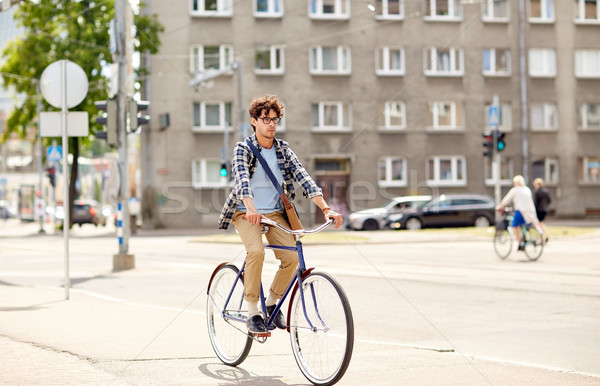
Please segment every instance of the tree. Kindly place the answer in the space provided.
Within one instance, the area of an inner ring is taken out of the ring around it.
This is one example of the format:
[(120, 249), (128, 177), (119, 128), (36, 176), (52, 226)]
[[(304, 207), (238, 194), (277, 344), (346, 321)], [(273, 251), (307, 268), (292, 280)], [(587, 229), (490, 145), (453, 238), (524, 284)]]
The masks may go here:
[[(6, 121), (7, 129), (0, 141), (6, 140), (9, 136), (16, 135), (24, 138), (28, 129), (37, 121), (36, 103), (38, 96), (38, 82), (44, 69), (53, 62), (65, 59), (80, 65), (88, 76), (89, 89), (86, 99), (73, 109), (80, 111), (88, 111), (91, 118), (90, 125), (92, 133), (101, 128), (93, 119), (97, 112), (93, 101), (106, 99), (108, 92), (108, 80), (103, 71), (113, 59), (109, 49), (109, 24), (114, 15), (114, 0), (38, 0), (21, 2), (14, 17), (25, 30), (25, 34), (10, 42), (2, 53), (5, 60), (0, 72), (18, 76), (4, 76), (4, 83), (15, 87), (16, 91), (26, 95), (24, 103), (13, 110)], [(135, 26), (134, 45), (136, 51), (143, 52), (157, 53), (160, 45), (158, 36), (164, 29), (155, 15), (138, 15), (134, 19)], [(71, 137), (69, 141), (69, 149), (73, 156), (69, 187), (69, 209), (71, 214), (74, 200), (80, 146), (89, 146), (90, 138), (84, 138), (80, 141), (78, 137)], [(43, 110), (48, 111), (54, 109), (44, 102)], [(138, 69), (145, 74), (145, 68)], [(33, 81), (23, 81), (24, 77)]]

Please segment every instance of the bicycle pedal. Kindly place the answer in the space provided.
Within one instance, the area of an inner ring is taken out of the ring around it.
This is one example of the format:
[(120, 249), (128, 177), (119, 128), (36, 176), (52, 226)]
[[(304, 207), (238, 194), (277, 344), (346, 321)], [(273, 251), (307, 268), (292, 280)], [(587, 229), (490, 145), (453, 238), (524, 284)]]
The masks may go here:
[(271, 336), (271, 332), (269, 330), (268, 332), (254, 333), (252, 333), (252, 335), (258, 338), (266, 338)]

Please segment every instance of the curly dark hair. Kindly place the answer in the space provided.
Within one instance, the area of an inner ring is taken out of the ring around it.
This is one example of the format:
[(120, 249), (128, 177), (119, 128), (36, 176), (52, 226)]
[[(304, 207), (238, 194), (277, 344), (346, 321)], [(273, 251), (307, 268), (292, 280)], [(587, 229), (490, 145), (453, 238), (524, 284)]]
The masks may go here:
[[(263, 111), (268, 114), (271, 109), (276, 113), (279, 118), (283, 117), (283, 111), (284, 107), (282, 103), (278, 100), (276, 95), (267, 94), (259, 98), (254, 98), (248, 111), (251, 118), (256, 118), (260, 117)], [(251, 126), (254, 132), (256, 129), (254, 125)]]

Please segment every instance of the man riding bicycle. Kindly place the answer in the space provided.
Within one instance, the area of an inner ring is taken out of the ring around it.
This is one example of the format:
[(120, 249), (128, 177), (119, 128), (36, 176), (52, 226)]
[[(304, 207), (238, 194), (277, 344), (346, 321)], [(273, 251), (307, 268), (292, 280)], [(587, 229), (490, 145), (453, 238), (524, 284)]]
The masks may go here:
[[(247, 329), (253, 333), (263, 333), (269, 330), (258, 307), (262, 268), (265, 254), (261, 234), (261, 217), (265, 216), (289, 228), (290, 226), (284, 217), (283, 209), (278, 192), (270, 178), (246, 141), (250, 141), (258, 150), (277, 181), (291, 202), (295, 196), (293, 181), (299, 182), (305, 193), (323, 212), (326, 218), (334, 218), (336, 230), (343, 222), (342, 215), (332, 211), (323, 198), (321, 190), (303, 167), (295, 153), (291, 150), (288, 143), (275, 138), (276, 127), (283, 115), (283, 106), (274, 95), (266, 95), (252, 101), (249, 111), (252, 127), (254, 134), (245, 141), (236, 143), (233, 154), (232, 166), (234, 186), (220, 215), (219, 228), (226, 229), (232, 221), (243, 242), (247, 252), (244, 279), (244, 298), (248, 306), (248, 316)], [(266, 302), (267, 319), (274, 310), (277, 302), (283, 294), (298, 265), (298, 256), (295, 251), (275, 250), (275, 256), (281, 262), (272, 284)], [(265, 235), (270, 244), (295, 246), (294, 237), (272, 226)], [(286, 322), (280, 310), (274, 319), (274, 324), (279, 328), (286, 328)]]
[(511, 202), (515, 210), (512, 226), (515, 237), (519, 242), (518, 251), (524, 251), (525, 247), (524, 242), (521, 238), (521, 226), (528, 224), (532, 224), (537, 227), (538, 225), (538, 221), (531, 191), (525, 184), (524, 178), (520, 175), (518, 175), (513, 178), (513, 186), (502, 200), (501, 203), (496, 206), (496, 210), (500, 211)]

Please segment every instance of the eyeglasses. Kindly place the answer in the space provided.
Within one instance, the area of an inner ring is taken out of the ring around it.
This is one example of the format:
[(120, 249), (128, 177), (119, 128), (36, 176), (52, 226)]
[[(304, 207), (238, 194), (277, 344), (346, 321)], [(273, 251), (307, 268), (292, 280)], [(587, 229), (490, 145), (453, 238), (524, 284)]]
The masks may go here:
[(272, 121), (274, 124), (278, 124), (281, 120), (281, 118), (277, 117), (273, 118), (267, 117), (257, 117), (257, 119), (261, 119), (264, 124), (270, 124)]

